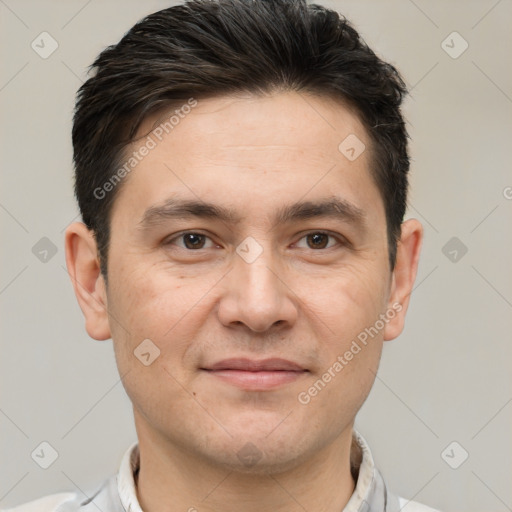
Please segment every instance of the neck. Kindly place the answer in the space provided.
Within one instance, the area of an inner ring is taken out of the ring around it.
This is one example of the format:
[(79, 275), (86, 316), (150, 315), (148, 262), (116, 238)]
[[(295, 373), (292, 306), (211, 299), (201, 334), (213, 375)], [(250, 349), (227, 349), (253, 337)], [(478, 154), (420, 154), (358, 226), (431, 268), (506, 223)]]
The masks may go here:
[(140, 469), (136, 480), (137, 496), (142, 509), (146, 512), (180, 511), (197, 512), (211, 512), (221, 510), (225, 512), (239, 512), (242, 502), (244, 512), (260, 512), (262, 508), (279, 512), (302, 512), (307, 509), (325, 512), (341, 512), (354, 492), (355, 484), (350, 465), (359, 466), (361, 456), (357, 446), (352, 444), (352, 424), (330, 444), (315, 452), (314, 456), (299, 463), (290, 469), (278, 472), (246, 473), (217, 466), (199, 456), (145, 432), (139, 425), (138, 432), (139, 437)]

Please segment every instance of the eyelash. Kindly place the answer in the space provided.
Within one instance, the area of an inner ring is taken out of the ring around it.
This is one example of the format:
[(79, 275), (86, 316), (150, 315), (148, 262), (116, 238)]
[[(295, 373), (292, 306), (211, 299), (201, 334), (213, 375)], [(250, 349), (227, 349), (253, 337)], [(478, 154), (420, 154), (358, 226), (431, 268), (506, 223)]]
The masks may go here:
[[(302, 236), (296, 243), (311, 235), (317, 234), (324, 235), (337, 240), (339, 246), (346, 246), (348, 243), (346, 239), (340, 235), (336, 234), (326, 231), (309, 231)], [(172, 238), (167, 240), (164, 244), (165, 246), (172, 245), (175, 240), (182, 239), (186, 235), (192, 234), (199, 235), (205, 237), (213, 242), (209, 236), (203, 233), (196, 231), (185, 231), (180, 233)], [(199, 249), (189, 249), (185, 247), (178, 246), (179, 248), (187, 251), (188, 252), (197, 252), (208, 249), (203, 247)], [(319, 252), (323, 250), (331, 249), (336, 246), (327, 247), (318, 249), (311, 249), (312, 251)]]

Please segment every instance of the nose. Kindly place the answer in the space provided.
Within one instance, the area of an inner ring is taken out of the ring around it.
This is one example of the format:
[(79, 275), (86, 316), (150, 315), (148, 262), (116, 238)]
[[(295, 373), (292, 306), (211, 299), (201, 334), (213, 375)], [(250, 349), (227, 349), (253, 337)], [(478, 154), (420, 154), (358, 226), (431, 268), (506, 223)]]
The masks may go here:
[(261, 333), (268, 331), (277, 326), (284, 327), (293, 325), (297, 317), (297, 299), (289, 284), (279, 265), (275, 265), (270, 249), (265, 249), (257, 259), (249, 263), (235, 253), (234, 268), (227, 275), (224, 281), (225, 291), (219, 305), (218, 313), (220, 321), (227, 326), (244, 325), (254, 332)]

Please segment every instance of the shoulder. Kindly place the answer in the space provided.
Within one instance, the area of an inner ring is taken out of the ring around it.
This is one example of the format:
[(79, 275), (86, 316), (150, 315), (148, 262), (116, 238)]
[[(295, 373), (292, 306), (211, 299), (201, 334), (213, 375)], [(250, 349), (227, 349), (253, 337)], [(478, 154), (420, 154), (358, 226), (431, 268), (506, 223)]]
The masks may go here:
[(125, 511), (119, 497), (117, 482), (117, 475), (112, 475), (111, 477), (103, 481), (100, 487), (92, 487), (82, 492), (63, 492), (44, 496), (32, 501), (7, 509), (0, 509), (0, 512), (96, 512), (100, 511), (110, 512)]
[(59, 493), (45, 496), (29, 502), (7, 509), (1, 509), (0, 512), (58, 512), (58, 509), (61, 505), (75, 501), (77, 497), (77, 493), (67, 492), (65, 493)]
[(413, 501), (407, 499), (402, 497), (398, 497), (399, 504), (401, 512), (441, 512), (438, 510), (430, 507), (420, 503)]
[[(0, 512), (98, 512), (99, 510), (107, 512), (113, 512), (124, 511), (124, 509), (119, 496), (118, 477), (120, 473), (116, 473), (101, 482), (78, 492), (63, 492), (47, 495), (31, 501), (6, 509), (0, 507)], [(130, 467), (133, 457), (132, 453), (139, 444), (135, 443), (124, 453), (121, 471), (124, 475), (124, 480), (129, 479), (130, 471)]]

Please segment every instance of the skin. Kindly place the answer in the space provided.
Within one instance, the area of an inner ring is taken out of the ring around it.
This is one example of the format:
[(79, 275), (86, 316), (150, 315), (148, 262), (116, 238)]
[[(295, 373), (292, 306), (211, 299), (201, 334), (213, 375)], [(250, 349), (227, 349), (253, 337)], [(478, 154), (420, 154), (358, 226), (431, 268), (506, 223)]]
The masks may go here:
[[(384, 203), (370, 173), (370, 141), (360, 121), (346, 106), (329, 98), (288, 92), (262, 97), (248, 95), (204, 99), (125, 177), (112, 211), (107, 287), (100, 273), (94, 237), (82, 223), (73, 223), (66, 231), (66, 262), (90, 337), (98, 340), (113, 339), (118, 369), (132, 403), (142, 462), (136, 490), (143, 510), (153, 512), (168, 510), (238, 511), (241, 502), (245, 511), (341, 511), (355, 489), (350, 470), (350, 446), (354, 419), (373, 385), (384, 341), (393, 339), (401, 333), (418, 265), (423, 230), (416, 219), (404, 221), (394, 272), (389, 267)], [(256, 359), (279, 357), (293, 361), (308, 370), (293, 382), (265, 391), (245, 390), (199, 369), (229, 356)], [(143, 231), (139, 225), (146, 209), (161, 203), (171, 196), (205, 201), (231, 208), (242, 218), (235, 224), (203, 218), (170, 219)], [(317, 217), (280, 224), (274, 221), (279, 208), (298, 201), (317, 201), (335, 196), (364, 210), (364, 229), (345, 220)], [(350, 347), (351, 341), (399, 302), (403, 307), (307, 405), (298, 402), (298, 394), (308, 390)], [(337, 148), (349, 134), (355, 134), (368, 148), (355, 161), (349, 161)], [(147, 367), (133, 353), (144, 339), (151, 339), (161, 354)], [(249, 264), (235, 250), (249, 236), (262, 247), (262, 254)], [(185, 230), (205, 235), (202, 249), (187, 248), (186, 241), (176, 236)], [(237, 455), (250, 442), (261, 458), (251, 467)], [(306, 235), (328, 230), (327, 247), (319, 249)], [(146, 119), (139, 135), (146, 136), (160, 115)]]

